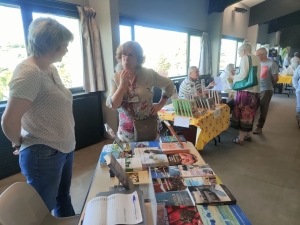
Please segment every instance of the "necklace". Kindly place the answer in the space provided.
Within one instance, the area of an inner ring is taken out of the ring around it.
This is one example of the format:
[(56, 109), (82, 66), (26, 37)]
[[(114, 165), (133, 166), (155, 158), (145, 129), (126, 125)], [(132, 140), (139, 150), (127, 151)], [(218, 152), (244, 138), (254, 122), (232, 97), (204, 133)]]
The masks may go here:
[(136, 77), (137, 79), (136, 75), (138, 74), (138, 69), (136, 69), (135, 73), (132, 80), (129, 80), (129, 85), (128, 85), (129, 87), (130, 97), (133, 97), (135, 95), (135, 91), (134, 90), (136, 86), (135, 83), (136, 85)]

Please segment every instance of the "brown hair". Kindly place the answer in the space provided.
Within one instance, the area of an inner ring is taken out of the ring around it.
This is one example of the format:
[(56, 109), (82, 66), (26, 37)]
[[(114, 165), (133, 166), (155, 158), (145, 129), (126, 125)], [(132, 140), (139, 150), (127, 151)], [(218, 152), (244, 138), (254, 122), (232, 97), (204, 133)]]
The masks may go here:
[(133, 51), (136, 56), (138, 65), (140, 66), (144, 63), (145, 59), (145, 57), (143, 53), (143, 50), (139, 43), (134, 41), (127, 41), (118, 47), (116, 51), (116, 58), (119, 63), (123, 60), (122, 59), (123, 49), (127, 47), (130, 47)]

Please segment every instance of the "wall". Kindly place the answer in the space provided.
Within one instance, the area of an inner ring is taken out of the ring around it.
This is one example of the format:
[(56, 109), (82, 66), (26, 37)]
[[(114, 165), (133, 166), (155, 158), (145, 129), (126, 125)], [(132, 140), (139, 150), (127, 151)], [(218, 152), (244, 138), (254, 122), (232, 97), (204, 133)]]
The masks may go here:
[(288, 14), (296, 11), (300, 10), (300, 1), (298, 0), (268, 0), (252, 7), (250, 13), (249, 26), (255, 25), (256, 24), (260, 24), (271, 20)]
[(258, 33), (258, 25), (255, 25), (248, 28), (247, 36), (247, 40), (251, 43), (252, 49), (252, 53), (255, 54), (257, 41)]
[(259, 28), (258, 33), (257, 42), (262, 44), (267, 43), (268, 35), (268, 24), (259, 24)]
[(119, 17), (118, 0), (89, 0), (89, 5), (98, 13), (96, 18), (99, 29), (100, 30), (101, 44), (103, 56), (104, 71), (105, 79), (106, 91), (102, 92), (102, 103), (103, 119), (105, 123), (108, 123), (113, 130), (117, 131), (118, 123), (118, 116), (117, 112), (110, 109), (105, 104), (107, 96), (108, 96), (111, 90), (111, 79), (114, 74), (114, 65), (116, 65), (115, 54), (117, 48), (119, 44)]
[[(249, 14), (249, 7), (241, 3), (237, 3), (228, 7), (224, 10), (223, 17), (222, 34), (225, 36), (229, 36), (231, 37), (245, 39), (247, 36), (249, 18), (250, 12)], [(247, 8), (248, 10), (246, 13), (240, 13), (234, 12), (233, 14), (233, 11), (235, 7)]]
[(276, 33), (275, 32), (268, 34), (267, 41), (267, 42), (270, 46), (271, 47), (269, 48), (274, 47), (275, 42), (276, 38)]
[(212, 76), (218, 76), (219, 72), (220, 48), (221, 49), (222, 30), (223, 18), (224, 18), (223, 13), (211, 13), (208, 17), (208, 31), (210, 39), (211, 44), (212, 60)]
[(280, 44), (283, 48), (289, 46), (291, 46), (291, 50), (290, 54), (291, 58), (296, 51), (300, 53), (300, 23), (299, 25), (291, 27), (287, 29), (281, 31)]
[(208, 0), (189, 0), (188, 2), (180, 0), (152, 0), (148, 1), (136, 0), (119, 0), (119, 6), (120, 14), (123, 15), (135, 18), (137, 18), (153, 22), (157, 22), (166, 25), (170, 25), (200, 30), (207, 30), (207, 22)]

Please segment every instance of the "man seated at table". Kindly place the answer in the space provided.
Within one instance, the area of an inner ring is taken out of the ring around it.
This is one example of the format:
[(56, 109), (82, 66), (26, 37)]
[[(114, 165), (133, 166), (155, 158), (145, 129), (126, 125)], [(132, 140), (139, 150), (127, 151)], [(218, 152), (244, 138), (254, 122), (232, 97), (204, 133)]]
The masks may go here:
[(179, 93), (178, 94), (180, 98), (185, 98), (185, 95), (193, 95), (193, 93), (191, 93), (191, 84), (194, 85), (197, 93), (197, 95), (202, 95), (202, 93), (206, 93), (206, 90), (216, 85), (214, 82), (212, 82), (206, 87), (204, 91), (202, 91), (201, 84), (200, 76), (199, 73), (199, 69), (195, 66), (190, 66), (188, 70), (188, 76), (182, 82), (179, 89)]
[(221, 77), (222, 83), (223, 91), (225, 91), (229, 89), (232, 89), (233, 80), (235, 72), (234, 68), (234, 64), (229, 64), (225, 67), (227, 68), (220, 74), (220, 79)]
[(257, 127), (253, 133), (256, 134), (260, 134), (264, 125), (267, 116), (269, 105), (270, 102), (273, 94), (273, 85), (275, 85), (278, 81), (278, 68), (275, 62), (267, 58), (267, 50), (264, 48), (259, 48), (256, 52), (256, 56), (259, 58), (261, 66), (260, 83), (260, 117), (258, 121)]

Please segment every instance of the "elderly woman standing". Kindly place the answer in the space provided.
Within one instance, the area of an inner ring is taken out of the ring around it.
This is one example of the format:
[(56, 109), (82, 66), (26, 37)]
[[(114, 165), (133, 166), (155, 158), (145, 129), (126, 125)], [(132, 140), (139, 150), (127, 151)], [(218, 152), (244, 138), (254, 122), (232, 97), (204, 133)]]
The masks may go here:
[(252, 66), (257, 66), (257, 75), (258, 85), (250, 87), (240, 91), (237, 91), (236, 97), (234, 102), (235, 104), (232, 114), (231, 126), (239, 130), (239, 136), (232, 139), (232, 142), (242, 145), (244, 144), (244, 140), (251, 141), (250, 133), (253, 128), (253, 123), (256, 110), (259, 106), (260, 98), (260, 73), (261, 69), (260, 62), (257, 56), (251, 54), (251, 44), (245, 43), (238, 49), (238, 53), (241, 58), (240, 69), (239, 73), (234, 76), (233, 83), (244, 80), (248, 76), (250, 68), (248, 56), (250, 56), (252, 61)]
[[(134, 141), (134, 126), (133, 119), (130, 112), (132, 107), (134, 112), (133, 113), (135, 118), (142, 120), (147, 118), (152, 115), (157, 116), (157, 112), (164, 106), (168, 98), (172, 95), (174, 86), (172, 81), (168, 78), (161, 76), (153, 70), (142, 67), (144, 60), (143, 50), (139, 44), (139, 43), (133, 41), (129, 41), (119, 46), (116, 52), (116, 58), (119, 62), (116, 68), (122, 69), (115, 73), (112, 79), (112, 89), (111, 93), (108, 97), (106, 103), (108, 107), (119, 112), (119, 119), (118, 136), (121, 140), (130, 142)], [(159, 103), (153, 105), (153, 87), (155, 86), (162, 89), (162, 95)], [(159, 125), (159, 121), (157, 118), (157, 132)]]
[(25, 175), (28, 184), (32, 185), (40, 195), (43, 200), (50, 211), (54, 209), (54, 215), (58, 217), (64, 217), (71, 216), (75, 214), (71, 203), (70, 190), (75, 143), (74, 126), (74, 120), (72, 110), (72, 94), (62, 83), (57, 70), (51, 63), (60, 62), (66, 53), (69, 42), (73, 40), (73, 34), (65, 27), (52, 18), (40, 18), (33, 21), (29, 26), (28, 43), (28, 50), (31, 55), (17, 66), (15, 70), (11, 81), (9, 85), (9, 97), (6, 109), (2, 118), (2, 129), (9, 140), (13, 143), (13, 147), (19, 150), (19, 163), (21, 168), (21, 172)]

